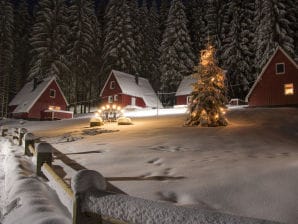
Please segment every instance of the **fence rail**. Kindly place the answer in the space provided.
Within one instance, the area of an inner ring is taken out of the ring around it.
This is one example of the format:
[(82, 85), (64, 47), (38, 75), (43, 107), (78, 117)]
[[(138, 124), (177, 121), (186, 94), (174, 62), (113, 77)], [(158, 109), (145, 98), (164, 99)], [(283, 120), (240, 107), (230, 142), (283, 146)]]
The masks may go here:
[[(49, 181), (49, 185), (53, 187), (60, 199), (68, 209), (72, 215), (73, 220), (73, 224), (80, 224), (84, 223), (93, 224), (126, 224), (130, 223), (139, 224), (147, 223), (160, 224), (192, 224), (196, 223), (205, 224), (229, 224), (233, 223), (250, 224), (281, 224), (278, 222), (270, 221), (232, 215), (178, 206), (170, 204), (142, 199), (122, 194), (118, 194), (106, 191), (106, 187), (105, 178), (97, 172), (92, 170), (84, 170), (78, 171), (76, 175), (72, 178), (70, 186), (57, 174), (52, 166), (52, 146), (47, 143), (40, 143), (35, 147), (34, 135), (30, 133), (25, 133), (25, 129), (18, 129), (18, 131), (14, 131), (13, 138), (16, 139), (19, 145), (23, 145), (25, 149), (25, 155), (36, 157), (36, 171), (37, 175), (44, 175)], [(8, 130), (5, 128), (1, 128), (1, 136), (6, 136)]]

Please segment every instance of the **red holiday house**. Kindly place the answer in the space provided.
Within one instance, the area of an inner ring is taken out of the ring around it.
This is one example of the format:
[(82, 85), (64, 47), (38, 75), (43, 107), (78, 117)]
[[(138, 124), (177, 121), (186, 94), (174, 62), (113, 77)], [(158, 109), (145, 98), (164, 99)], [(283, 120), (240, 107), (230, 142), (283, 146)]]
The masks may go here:
[(190, 102), (190, 97), (192, 90), (192, 84), (196, 82), (196, 81), (192, 75), (184, 77), (184, 78), (181, 82), (178, 88), (175, 96), (176, 98), (176, 105), (188, 105)]
[(283, 106), (298, 105), (298, 67), (296, 62), (279, 46), (275, 51), (272, 56), (267, 63), (260, 74), (246, 97), (246, 101), (249, 106)]
[(112, 70), (100, 94), (101, 97), (104, 103), (114, 103), (120, 106), (125, 107), (134, 107), (132, 108), (138, 107), (147, 108), (145, 107), (154, 108), (162, 108), (162, 105), (160, 101), (149, 82), (147, 79), (140, 77), (131, 75), (120, 71)]
[(68, 104), (66, 99), (64, 95), (55, 78), (56, 77), (51, 77), (39, 81), (35, 79), (27, 83), (13, 99), (9, 104), (9, 110), (11, 117), (16, 118), (28, 119), (49, 120), (69, 118), (73, 118), (73, 113), (66, 110)]

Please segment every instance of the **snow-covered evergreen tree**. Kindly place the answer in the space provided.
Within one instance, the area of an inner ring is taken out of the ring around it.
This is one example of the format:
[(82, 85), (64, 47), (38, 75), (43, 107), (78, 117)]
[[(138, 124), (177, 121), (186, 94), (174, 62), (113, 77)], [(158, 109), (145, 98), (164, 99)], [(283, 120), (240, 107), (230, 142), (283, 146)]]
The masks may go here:
[(277, 46), (280, 46), (293, 57), (294, 53), (294, 36), (297, 31), (293, 30), (293, 26), (291, 26), (291, 22), (288, 16), (291, 12), (294, 4), (293, 0), (256, 0), (257, 9), (256, 13), (257, 15), (256, 17), (259, 21), (258, 27), (256, 29), (256, 37), (255, 42), (257, 43), (256, 48), (256, 63), (258, 67), (258, 71), (260, 72), (262, 68), (266, 63), (273, 53)]
[(188, 0), (186, 4), (188, 20), (189, 20), (189, 24), (188, 25), (190, 33), (194, 48), (194, 52), (198, 52), (202, 50), (205, 47), (208, 34), (207, 29), (207, 22), (205, 17), (207, 9), (207, 0)]
[(209, 39), (214, 45), (217, 50), (220, 50), (222, 46), (222, 41), (224, 34), (224, 28), (225, 24), (224, 24), (226, 17), (227, 8), (227, 4), (229, 0), (207, 0), (207, 6), (205, 18), (207, 22), (207, 36)]
[(13, 9), (12, 5), (9, 0), (1, 0), (0, 3), (0, 60), (0, 117), (4, 117), (7, 116), (7, 108), (9, 100), (8, 95), (9, 97), (9, 81), (11, 68), (12, 64), (13, 54), (13, 24), (14, 22)]
[(141, 52), (141, 59), (140, 61), (141, 65), (141, 69), (140, 73), (142, 77), (145, 77), (149, 79), (151, 84), (152, 84), (154, 89), (158, 90), (159, 88), (160, 73), (159, 66), (160, 65), (159, 60), (160, 54), (159, 49), (161, 41), (160, 36), (159, 23), (156, 5), (154, 1), (149, 11), (146, 6), (143, 5), (140, 10), (140, 17), (142, 18), (141, 23), (141, 32), (143, 40)]
[(65, 4), (63, 0), (42, 0), (38, 2), (38, 7), (36, 15), (36, 20), (33, 26), (30, 40), (30, 44), (32, 49), (32, 54), (31, 67), (29, 73), (29, 77), (43, 78), (53, 76), (61, 76), (66, 69), (65, 50), (66, 43), (68, 30), (66, 25)]
[(167, 26), (163, 36), (161, 47), (161, 55), (160, 59), (162, 76), (161, 77), (161, 84), (162, 82), (161, 90), (164, 92), (175, 92), (183, 77), (191, 74), (193, 70), (194, 64), (194, 55), (188, 29), (187, 28), (187, 19), (185, 13), (185, 8), (183, 4), (180, 0), (173, 0), (172, 2), (167, 21)]
[(186, 126), (207, 126), (211, 127), (218, 126), (227, 126), (227, 121), (225, 117), (225, 112), (227, 100), (225, 96), (225, 83), (223, 70), (216, 65), (215, 55), (215, 51), (213, 47), (208, 43), (207, 49), (202, 51), (199, 65), (195, 68), (195, 72), (192, 76), (198, 81), (193, 84), (193, 90), (191, 94), (191, 102), (189, 106), (189, 115), (185, 123)]
[(135, 35), (134, 24), (132, 20), (132, 13), (130, 10), (130, 6), (127, 2), (127, 0), (111, 0), (108, 5), (106, 10), (105, 17), (104, 37), (103, 52), (102, 58), (103, 60), (103, 64), (101, 69), (101, 73), (105, 79), (111, 71), (113, 69), (119, 70), (125, 72), (132, 74), (137, 74), (139, 66), (138, 61), (136, 61), (137, 51), (136, 52), (138, 41)]
[(70, 64), (70, 77), (68, 78), (68, 82), (65, 82), (65, 85), (70, 84), (71, 87), (68, 92), (70, 102), (74, 102), (74, 111), (76, 114), (77, 104), (80, 101), (84, 101), (88, 100), (88, 96), (91, 97), (90, 92), (91, 85), (90, 82), (94, 73), (90, 71), (93, 58), (96, 57), (96, 53), (98, 44), (97, 37), (98, 39), (98, 26), (97, 19), (95, 13), (94, 2), (90, 0), (72, 0), (68, 9), (69, 22), (70, 30), (70, 35), (68, 51), (68, 56)]
[(159, 19), (160, 29), (161, 34), (162, 36), (166, 28), (166, 24), (169, 13), (170, 5), (170, 0), (160, 0), (159, 17)]
[(233, 98), (237, 98), (244, 99), (252, 84), (255, 79), (254, 74), (254, 66), (252, 62), (254, 54), (252, 41), (253, 39), (253, 28), (254, 4), (254, 0), (243, 1), (239, 0), (232, 0), (229, 4), (228, 12), (231, 18), (229, 25), (228, 33), (226, 37), (223, 41), (222, 57), (223, 61), (223, 65), (227, 72), (226, 74), (228, 79), (229, 89), (229, 95)]
[(22, 88), (26, 81), (29, 69), (30, 57), (30, 53), (29, 55), (30, 50), (29, 37), (31, 31), (32, 21), (32, 17), (29, 13), (28, 5), (25, 0), (20, 0), (18, 4), (14, 9), (14, 30), (13, 34), (14, 44), (14, 52), (13, 63), (12, 76), (10, 80), (10, 92), (11, 98)]

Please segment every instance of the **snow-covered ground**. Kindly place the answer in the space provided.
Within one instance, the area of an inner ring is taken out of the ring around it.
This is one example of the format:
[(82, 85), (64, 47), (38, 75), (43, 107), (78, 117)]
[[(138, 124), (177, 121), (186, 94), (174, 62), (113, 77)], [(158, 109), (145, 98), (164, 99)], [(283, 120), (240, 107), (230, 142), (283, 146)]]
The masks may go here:
[[(171, 111), (172, 115), (160, 116), (164, 111), (159, 109), (157, 117), (156, 111), (146, 111), (147, 117), (133, 111), (126, 115), (131, 115), (134, 125), (120, 126), (114, 123), (108, 123), (103, 126), (90, 128), (88, 123), (90, 116), (82, 117), (70, 120), (56, 121), (24, 121), (6, 120), (1, 122), (11, 127), (25, 127), (69, 157), (89, 169), (97, 170), (115, 185), (130, 195), (149, 199), (167, 201), (182, 205), (220, 211), (239, 215), (278, 221), (294, 224), (298, 219), (298, 203), (296, 199), (298, 194), (298, 108), (264, 108), (260, 109), (242, 108), (230, 109), (228, 113), (230, 124), (226, 127), (211, 128), (189, 127), (183, 127), (185, 107)], [(72, 174), (72, 170), (68, 170), (65, 176), (68, 180)]]

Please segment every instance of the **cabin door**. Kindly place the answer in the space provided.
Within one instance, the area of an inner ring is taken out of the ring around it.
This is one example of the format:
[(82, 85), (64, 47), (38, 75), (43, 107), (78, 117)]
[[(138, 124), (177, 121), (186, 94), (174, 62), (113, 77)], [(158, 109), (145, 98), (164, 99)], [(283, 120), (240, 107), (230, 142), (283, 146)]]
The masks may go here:
[(136, 99), (137, 98), (133, 97), (131, 99), (131, 105), (134, 106), (136, 105)]

